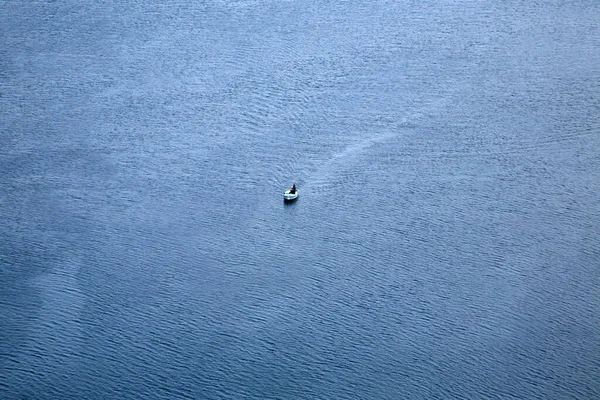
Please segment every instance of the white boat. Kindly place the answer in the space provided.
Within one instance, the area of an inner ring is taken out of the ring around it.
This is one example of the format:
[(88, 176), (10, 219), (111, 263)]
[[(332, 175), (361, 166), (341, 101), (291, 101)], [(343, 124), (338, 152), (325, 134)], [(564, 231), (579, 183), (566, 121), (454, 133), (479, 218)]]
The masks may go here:
[(293, 187), (285, 191), (283, 195), (284, 201), (292, 201), (298, 198), (299, 194), (299, 190), (294, 185)]

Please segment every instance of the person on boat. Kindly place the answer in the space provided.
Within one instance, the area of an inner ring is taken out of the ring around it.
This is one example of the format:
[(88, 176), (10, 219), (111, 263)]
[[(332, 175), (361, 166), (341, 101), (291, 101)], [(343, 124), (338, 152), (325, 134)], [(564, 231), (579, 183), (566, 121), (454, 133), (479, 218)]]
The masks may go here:
[(296, 184), (294, 183), (291, 189), (291, 193), (294, 194), (296, 191)]

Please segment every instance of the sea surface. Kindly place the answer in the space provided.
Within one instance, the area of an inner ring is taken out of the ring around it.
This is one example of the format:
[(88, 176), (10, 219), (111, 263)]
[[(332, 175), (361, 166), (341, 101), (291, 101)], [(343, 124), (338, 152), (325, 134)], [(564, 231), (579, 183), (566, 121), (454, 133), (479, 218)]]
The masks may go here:
[[(4, 0), (0, 6), (0, 399), (43, 399), (600, 399), (600, 3), (596, 0), (364, 0), (32, 1)], [(282, 192), (296, 182), (301, 196), (291, 204), (283, 204)]]

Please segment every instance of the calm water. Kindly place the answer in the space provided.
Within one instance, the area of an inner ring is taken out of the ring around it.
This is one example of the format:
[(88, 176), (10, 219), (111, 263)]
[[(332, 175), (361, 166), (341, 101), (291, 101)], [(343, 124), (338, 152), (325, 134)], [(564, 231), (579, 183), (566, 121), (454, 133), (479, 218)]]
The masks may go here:
[[(301, 1), (4, 1), (0, 14), (0, 398), (11, 399), (600, 399), (600, 15), (600, 3), (595, 0), (536, 1), (439, 0)], [(295, 181), (301, 190), (299, 201), (285, 206), (280, 194)]]

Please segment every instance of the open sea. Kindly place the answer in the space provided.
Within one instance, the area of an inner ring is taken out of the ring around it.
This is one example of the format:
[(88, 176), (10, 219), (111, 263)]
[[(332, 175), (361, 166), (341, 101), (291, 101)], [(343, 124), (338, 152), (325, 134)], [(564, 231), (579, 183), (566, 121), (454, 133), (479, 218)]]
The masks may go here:
[[(93, 399), (379, 400), (430, 399), (600, 399), (600, 2), (596, 0), (275, 0), (81, 0), (3, 0), (0, 6), (0, 398), (4, 400)], [(301, 190), (297, 201), (284, 205), (281, 194), (295, 182)]]

